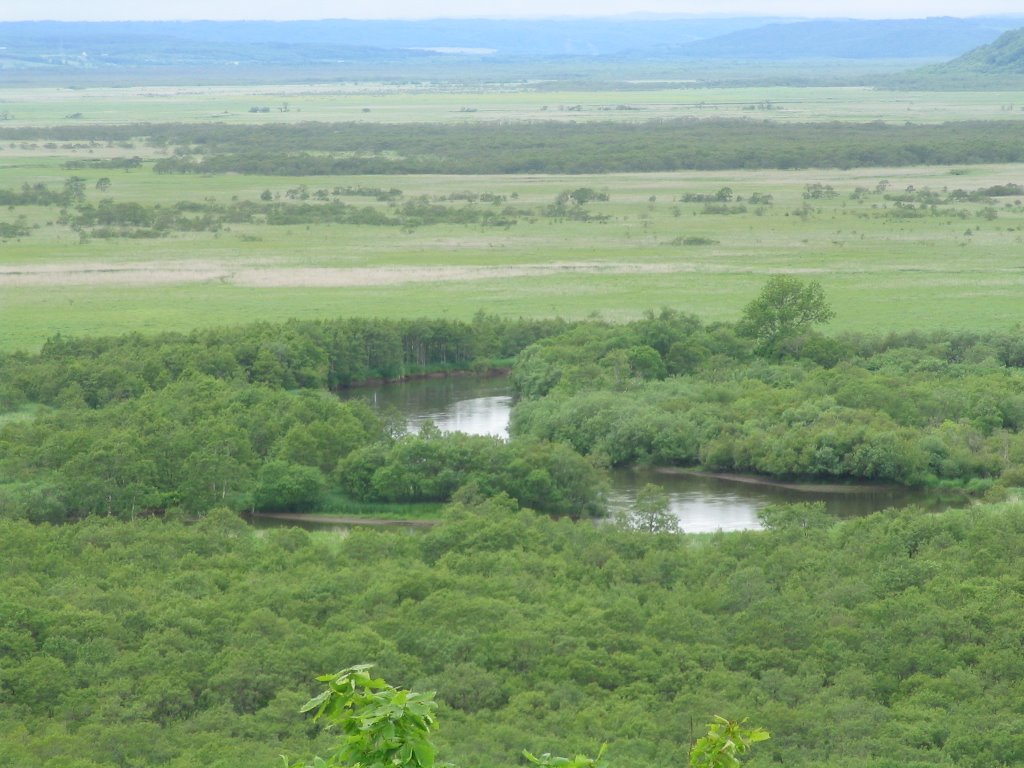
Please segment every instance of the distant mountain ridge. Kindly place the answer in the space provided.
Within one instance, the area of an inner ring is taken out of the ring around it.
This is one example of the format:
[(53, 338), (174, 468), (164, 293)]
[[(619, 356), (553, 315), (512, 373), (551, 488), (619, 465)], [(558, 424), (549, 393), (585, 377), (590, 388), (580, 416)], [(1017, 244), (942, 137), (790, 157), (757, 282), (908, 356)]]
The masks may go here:
[(261, 57), (266, 46), (293, 47), (292, 55), (301, 59), (301, 47), (308, 46), (320, 50), (486, 49), (502, 56), (616, 55), (625, 51), (652, 49), (712, 37), (776, 21), (774, 17), (741, 17), (733, 18), (642, 18), (523, 20), (446, 19), (415, 21), (328, 20), (275, 22), (259, 21), (230, 22), (216, 21), (165, 22), (0, 22), (0, 53), (11, 55), (54, 55), (70, 50), (90, 56), (117, 56), (123, 50), (135, 50), (153, 40), (160, 46), (176, 40), (184, 52), (207, 50), (214, 54), (220, 45), (233, 52), (252, 49), (244, 58)]
[(936, 18), (903, 20), (869, 20), (835, 19), (771, 24), (751, 29), (746, 29), (674, 47), (671, 51), (678, 55), (694, 58), (771, 59), (828, 58), (939, 58), (957, 55), (974, 47), (990, 42), (1002, 31), (997, 19)]
[(523, 20), (463, 19), (396, 21), (337, 20), (274, 22), (261, 21), (123, 22), (0, 22), (0, 68), (151, 66), (228, 64), (305, 65), (354, 59), (370, 60), (414, 57), (422, 51), (489, 53), (499, 57), (587, 56), (678, 57), (710, 59), (897, 58), (948, 58), (994, 40), (1000, 33), (1024, 24), (1024, 17), (945, 18), (877, 21), (786, 19), (752, 16), (729, 18), (680, 17)]
[(954, 60), (938, 67), (938, 71), (950, 73), (962, 72), (966, 73), (1000, 75), (1011, 74), (1024, 75), (1024, 28), (1006, 32), (992, 43), (975, 48)]
[(1005, 32), (992, 42), (978, 46), (951, 60), (887, 76), (876, 84), (882, 87), (901, 89), (947, 90), (1017, 90), (1024, 87), (1024, 19), (1020, 19), (1021, 24), (1015, 29)]

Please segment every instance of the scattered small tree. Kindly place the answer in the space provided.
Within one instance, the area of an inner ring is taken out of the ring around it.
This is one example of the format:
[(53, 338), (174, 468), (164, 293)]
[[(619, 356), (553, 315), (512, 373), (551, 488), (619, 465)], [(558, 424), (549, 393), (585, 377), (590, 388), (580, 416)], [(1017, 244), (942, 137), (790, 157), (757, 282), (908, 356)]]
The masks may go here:
[(758, 512), (758, 518), (765, 529), (772, 531), (793, 531), (815, 529), (827, 529), (835, 524), (836, 518), (828, 513), (824, 502), (802, 502), (793, 504), (770, 505)]
[(678, 533), (680, 529), (679, 520), (670, 510), (670, 497), (661, 486), (649, 482), (639, 490), (632, 508), (619, 517), (618, 523), (622, 528), (650, 533)]
[(85, 199), (85, 179), (77, 176), (72, 176), (65, 179), (64, 186), (64, 195), (72, 201), (77, 202)]

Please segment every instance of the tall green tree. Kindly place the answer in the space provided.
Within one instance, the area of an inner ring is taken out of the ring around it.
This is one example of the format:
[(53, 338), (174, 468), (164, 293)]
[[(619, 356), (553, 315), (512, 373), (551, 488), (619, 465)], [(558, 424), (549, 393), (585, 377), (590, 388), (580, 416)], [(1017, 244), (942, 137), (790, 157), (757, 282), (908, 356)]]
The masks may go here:
[(778, 351), (784, 341), (808, 331), (815, 325), (828, 322), (836, 315), (826, 300), (822, 286), (816, 281), (805, 282), (791, 275), (778, 275), (769, 279), (757, 297), (744, 308), (742, 317), (737, 329), (741, 334), (754, 339), (762, 354), (772, 354)]

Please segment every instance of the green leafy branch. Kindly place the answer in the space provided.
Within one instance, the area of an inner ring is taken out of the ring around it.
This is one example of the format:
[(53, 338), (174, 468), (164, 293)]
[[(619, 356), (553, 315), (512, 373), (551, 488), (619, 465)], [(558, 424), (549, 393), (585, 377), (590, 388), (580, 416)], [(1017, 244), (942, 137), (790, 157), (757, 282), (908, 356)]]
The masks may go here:
[(713, 722), (708, 724), (708, 733), (693, 744), (690, 753), (690, 768), (737, 768), (742, 764), (737, 756), (745, 754), (755, 743), (769, 739), (770, 735), (766, 730), (759, 728), (745, 728), (746, 720), (738, 721), (731, 721), (716, 715)]
[(608, 744), (603, 744), (600, 749), (596, 758), (591, 758), (581, 754), (571, 758), (553, 756), (549, 753), (545, 753), (538, 757), (525, 750), (523, 752), (524, 757), (532, 763), (543, 768), (608, 768), (608, 762), (602, 759)]
[[(435, 768), (435, 749), (429, 734), (435, 723), (433, 693), (418, 693), (398, 689), (369, 674), (372, 665), (364, 664), (343, 669), (339, 673), (317, 677), (328, 686), (322, 693), (308, 701), (299, 711), (306, 713), (314, 710), (314, 722), (323, 722), (327, 728), (338, 730), (342, 737), (337, 750), (327, 759), (317, 758), (312, 765), (316, 768), (333, 768), (337, 766), (349, 766), (353, 768)], [(300, 762), (290, 768), (304, 768)]]
[[(308, 701), (301, 709), (302, 713), (314, 712), (312, 719), (340, 732), (341, 740), (335, 752), (327, 758), (315, 757), (312, 763), (290, 763), (283, 757), (285, 768), (435, 768), (451, 768), (450, 764), (435, 763), (436, 751), (429, 734), (436, 723), (434, 693), (419, 693), (395, 688), (369, 672), (373, 665), (363, 664), (344, 669), (337, 673), (316, 678), (328, 686), (323, 692)], [(689, 760), (691, 768), (736, 768), (741, 765), (737, 756), (745, 754), (753, 744), (771, 738), (765, 729), (745, 727), (746, 720), (735, 722), (716, 716), (706, 735), (695, 742), (690, 751)], [(545, 753), (538, 757), (524, 750), (523, 755), (531, 763), (542, 768), (609, 768), (605, 759), (606, 743), (594, 758), (579, 754), (572, 758), (555, 756)]]

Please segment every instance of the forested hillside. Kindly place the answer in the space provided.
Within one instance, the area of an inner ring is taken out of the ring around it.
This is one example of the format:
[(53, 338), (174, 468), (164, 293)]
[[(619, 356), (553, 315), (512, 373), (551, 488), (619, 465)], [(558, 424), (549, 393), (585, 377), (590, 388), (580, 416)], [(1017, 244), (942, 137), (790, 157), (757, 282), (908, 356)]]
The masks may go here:
[(977, 47), (947, 62), (888, 77), (883, 80), (888, 86), (929, 90), (968, 90), (972, 89), (1009, 90), (1018, 88), (1024, 80), (1024, 29), (1012, 29), (1005, 32), (992, 42)]
[(925, 19), (860, 20), (850, 19), (821, 19), (775, 23), (753, 28), (740, 30), (674, 47), (673, 53), (696, 58), (776, 59), (885, 58), (945, 57), (956, 55), (971, 47), (988, 43), (999, 33), (998, 21), (990, 27), (988, 20), (937, 17)]
[(970, 51), (941, 67), (941, 71), (951, 73), (961, 72), (994, 75), (1012, 74), (1017, 75), (1024, 75), (1024, 30), (1019, 29), (1006, 32), (993, 42)]

